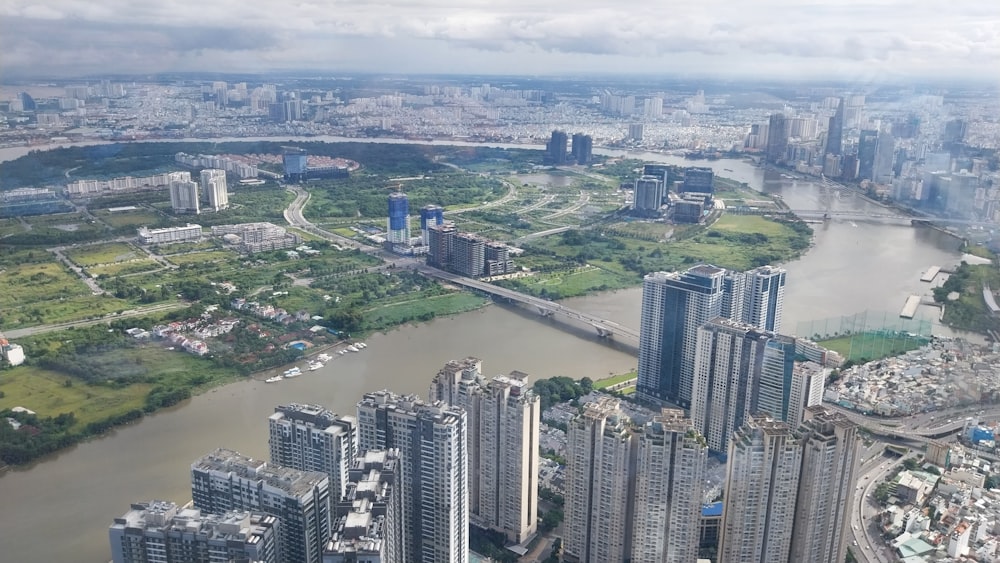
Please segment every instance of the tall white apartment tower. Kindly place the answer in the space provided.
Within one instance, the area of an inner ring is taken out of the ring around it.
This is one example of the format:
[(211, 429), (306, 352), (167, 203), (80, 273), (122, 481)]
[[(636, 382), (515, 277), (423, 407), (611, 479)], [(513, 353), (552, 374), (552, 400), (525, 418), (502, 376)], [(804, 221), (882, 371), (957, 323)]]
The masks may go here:
[(603, 397), (597, 402), (586, 404), (583, 413), (569, 422), (567, 436), (567, 464), (565, 484), (566, 497), (564, 547), (566, 555), (584, 563), (623, 563), (629, 552), (628, 534), (630, 527), (629, 497), (632, 481), (629, 471), (635, 460), (635, 442), (628, 417), (619, 409), (619, 400)]
[(269, 418), (269, 446), (271, 463), (304, 471), (320, 471), (330, 476), (330, 495), (336, 503), (344, 495), (349, 471), (357, 455), (357, 422), (354, 416), (340, 416), (319, 405), (293, 404), (278, 406)]
[(745, 272), (727, 271), (725, 275), (724, 288), (724, 298), (721, 316), (751, 325), (759, 329), (777, 332), (781, 331), (786, 274), (785, 269), (769, 266), (763, 266)]
[(472, 357), (447, 363), (433, 380), (430, 391), (430, 400), (442, 400), (465, 409), (468, 421), (469, 496), (471, 523), (479, 527), (499, 531), (512, 543), (522, 543), (537, 530), (540, 399), (529, 387), (526, 373), (514, 372), (507, 376), (497, 376), (488, 380), (481, 375), (481, 361)]
[(174, 213), (185, 213), (200, 214), (200, 208), (198, 194), (198, 183), (189, 180), (177, 179), (171, 179), (169, 186), (171, 201), (171, 208)]
[(691, 414), (695, 427), (706, 437), (709, 447), (716, 452), (726, 452), (733, 432), (746, 422), (754, 411), (754, 401), (759, 382), (765, 347), (772, 334), (760, 331), (749, 325), (721, 318), (711, 320), (697, 329), (697, 347), (695, 358), (693, 397), (691, 403)]
[(215, 169), (203, 169), (200, 175), (202, 198), (202, 203), (206, 204), (206, 207), (216, 211), (227, 209), (229, 205), (228, 196), (226, 174), (225, 170)]
[(467, 563), (469, 547), (468, 527), (469, 523), (467, 439), (466, 413), (463, 409), (438, 402), (425, 403), (414, 395), (402, 396), (386, 391), (365, 394), (358, 404), (358, 433), (360, 450), (396, 448), (399, 452), (400, 466), (398, 490), (401, 494), (398, 532), (400, 560), (415, 563)]
[(729, 445), (725, 502), (719, 542), (719, 563), (770, 563), (794, 561), (789, 559), (796, 513), (796, 504), (803, 451), (801, 441), (785, 423), (768, 418), (755, 416), (735, 433)]
[(790, 561), (807, 561), (819, 563), (839, 563), (845, 560), (848, 531), (860, 454), (857, 426), (842, 414), (832, 412), (821, 406), (806, 408), (805, 420), (797, 430), (804, 443), (802, 464)]
[(643, 427), (638, 437), (634, 500), (631, 551), (631, 563), (690, 563), (697, 559), (699, 547), (699, 521), (703, 499), (703, 486), (708, 447), (703, 437), (695, 429), (682, 410), (665, 409)]

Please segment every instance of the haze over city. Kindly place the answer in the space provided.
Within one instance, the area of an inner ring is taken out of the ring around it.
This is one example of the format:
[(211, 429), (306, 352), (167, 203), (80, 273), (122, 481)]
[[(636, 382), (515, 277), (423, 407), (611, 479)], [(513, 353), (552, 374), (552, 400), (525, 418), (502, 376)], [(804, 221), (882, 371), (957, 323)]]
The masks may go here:
[(224, 0), (207, 3), (190, 0), (106, 2), (7, 0), (0, 8), (0, 47), (5, 75), (71, 77), (92, 74), (145, 74), (192, 71), (265, 72), (269, 71), (518, 74), (612, 73), (665, 74), (742, 78), (827, 79), (866, 83), (907, 78), (993, 80), (1000, 55), (1000, 9), (991, 2), (871, 1), (804, 2), (767, 0), (750, 4), (716, 0), (676, 3), (646, 0), (619, 6), (593, 0), (566, 2), (431, 0), (390, 0), (386, 2), (299, 2), (292, 5)]

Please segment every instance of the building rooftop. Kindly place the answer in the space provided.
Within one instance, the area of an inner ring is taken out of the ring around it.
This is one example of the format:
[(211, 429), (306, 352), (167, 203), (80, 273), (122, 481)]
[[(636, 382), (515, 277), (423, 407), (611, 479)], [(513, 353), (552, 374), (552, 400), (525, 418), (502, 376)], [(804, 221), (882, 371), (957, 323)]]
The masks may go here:
[(228, 473), (244, 479), (263, 482), (288, 494), (297, 496), (311, 491), (319, 483), (330, 478), (325, 473), (297, 470), (279, 466), (269, 466), (267, 462), (250, 458), (235, 451), (224, 448), (220, 448), (192, 463), (192, 469), (207, 472)]

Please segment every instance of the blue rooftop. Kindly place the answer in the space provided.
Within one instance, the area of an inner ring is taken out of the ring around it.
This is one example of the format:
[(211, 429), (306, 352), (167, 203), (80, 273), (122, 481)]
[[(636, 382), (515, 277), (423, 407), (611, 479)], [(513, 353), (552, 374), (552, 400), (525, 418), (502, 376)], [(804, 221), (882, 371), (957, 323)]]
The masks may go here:
[(702, 512), (702, 516), (704, 517), (721, 516), (723, 512), (723, 502), (719, 501), (719, 502), (712, 503), (703, 505)]

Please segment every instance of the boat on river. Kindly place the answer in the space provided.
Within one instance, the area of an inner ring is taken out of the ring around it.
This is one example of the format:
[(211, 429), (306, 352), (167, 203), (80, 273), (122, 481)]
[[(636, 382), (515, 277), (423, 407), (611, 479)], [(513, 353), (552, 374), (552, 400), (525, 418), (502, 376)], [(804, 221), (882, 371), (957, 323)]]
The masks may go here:
[(272, 377), (265, 379), (265, 383), (273, 383), (282, 381), (285, 378), (281, 375), (277, 375)]

